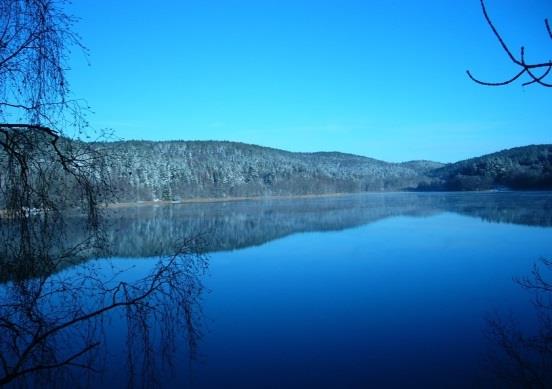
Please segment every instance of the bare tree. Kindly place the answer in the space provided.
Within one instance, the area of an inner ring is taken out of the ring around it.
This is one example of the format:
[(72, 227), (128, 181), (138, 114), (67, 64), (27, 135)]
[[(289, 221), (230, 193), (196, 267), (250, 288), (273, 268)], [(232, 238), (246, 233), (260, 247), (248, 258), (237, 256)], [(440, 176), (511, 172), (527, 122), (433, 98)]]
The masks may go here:
[(68, 99), (70, 92), (66, 74), (68, 55), (72, 46), (85, 50), (78, 37), (72, 30), (75, 19), (64, 12), (65, 0), (1, 0), (0, 6), (0, 119), (5, 122), (14, 121), (20, 126), (34, 129), (55, 137), (62, 132), (64, 125), (69, 124), (67, 112), (76, 116), (77, 125), (82, 118), (79, 111), (81, 107), (78, 101)]
[[(511, 62), (518, 67), (518, 72), (510, 78), (503, 81), (495, 82), (484, 81), (477, 78), (468, 70), (466, 72), (470, 79), (479, 84), (487, 86), (502, 86), (510, 84), (514, 82), (524, 75), (528, 76), (530, 79), (522, 84), (524, 86), (536, 84), (546, 87), (552, 87), (552, 83), (546, 80), (552, 68), (552, 58), (541, 62), (527, 63), (525, 56), (525, 46), (520, 46), (519, 56), (516, 56), (506, 43), (502, 36), (498, 31), (491, 19), (486, 8), (484, 0), (480, 0), (483, 14), (487, 23)], [(545, 30), (549, 38), (552, 40), (552, 30), (548, 19), (544, 19)]]
[[(174, 337), (187, 334), (188, 348), (194, 353), (199, 333), (197, 320), (199, 299), (202, 289), (200, 276), (206, 268), (205, 258), (195, 253), (193, 240), (186, 240), (173, 256), (161, 258), (149, 273), (136, 280), (122, 270), (113, 267), (109, 270), (95, 268), (95, 262), (79, 263), (85, 259), (108, 252), (99, 215), (100, 205), (110, 200), (111, 190), (108, 159), (99, 148), (81, 140), (89, 131), (86, 116), (87, 107), (82, 100), (73, 99), (66, 76), (68, 58), (71, 48), (87, 51), (73, 31), (75, 19), (65, 12), (66, 0), (0, 0), (0, 385), (31, 386), (59, 386), (71, 372), (99, 371), (97, 356), (106, 345), (104, 321), (111, 315), (119, 315), (118, 322), (126, 323), (129, 385), (151, 387), (160, 364), (170, 364), (168, 360), (158, 359), (174, 352)], [(77, 242), (66, 238), (77, 229), (81, 230)], [(64, 272), (60, 270), (76, 263), (81, 265)], [(76, 384), (84, 386), (80, 373)]]
[[(58, 197), (52, 197), (44, 178), (53, 179), (72, 186), (72, 201), (79, 198), (92, 223), (96, 223), (98, 198), (104, 188), (105, 178), (101, 173), (101, 155), (85, 143), (66, 138), (69, 133), (75, 139), (87, 132), (86, 107), (81, 100), (71, 99), (71, 92), (66, 76), (68, 57), (72, 47), (87, 51), (73, 31), (75, 19), (66, 13), (64, 0), (0, 0), (0, 152), (0, 160), (4, 173), (0, 182), (3, 196), (3, 207), (16, 213), (12, 216), (22, 217), (30, 208), (53, 209), (71, 196), (59, 196), (64, 187), (57, 191)], [(55, 170), (58, 176), (53, 176)]]
[[(54, 267), (59, 261), (97, 244), (101, 239), (99, 205), (108, 199), (111, 187), (107, 170), (108, 161), (102, 153), (79, 139), (87, 134), (86, 106), (82, 100), (73, 99), (66, 76), (68, 57), (72, 48), (87, 51), (73, 31), (75, 19), (65, 12), (66, 0), (0, 0), (0, 224), (2, 225), (3, 267), (8, 265), (11, 257), (19, 259), (14, 265), (22, 268), (23, 274), (28, 274), (29, 266)], [(85, 216), (90, 234), (81, 244), (67, 249), (64, 254), (59, 251), (67, 223), (66, 213), (70, 208)], [(58, 252), (52, 254), (54, 247)]]

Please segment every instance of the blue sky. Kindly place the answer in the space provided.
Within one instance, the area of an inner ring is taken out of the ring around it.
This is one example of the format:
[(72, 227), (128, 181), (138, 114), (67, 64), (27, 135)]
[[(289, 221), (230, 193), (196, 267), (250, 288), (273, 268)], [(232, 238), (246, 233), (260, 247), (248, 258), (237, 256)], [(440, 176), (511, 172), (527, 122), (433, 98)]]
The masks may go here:
[[(89, 65), (80, 51), (73, 52), (69, 77), (75, 95), (86, 99), (94, 111), (89, 120), (95, 129), (110, 128), (122, 139), (232, 140), (297, 151), (343, 151), (391, 161), (427, 159), (449, 162), (519, 145), (552, 142), (552, 90), (536, 86), (522, 87), (520, 83), (502, 88), (482, 87), (471, 82), (464, 73), (467, 68), (486, 80), (502, 80), (517, 70), (509, 63), (483, 18), (478, 0), (286, 1), (95, 1), (75, 0), (69, 11), (81, 19), (76, 28), (90, 52)], [(515, 49), (525, 43), (529, 59), (548, 60), (552, 55), (552, 42), (546, 39), (543, 17), (552, 18), (552, 2), (544, 0), (487, 0), (488, 9), (507, 42)]]

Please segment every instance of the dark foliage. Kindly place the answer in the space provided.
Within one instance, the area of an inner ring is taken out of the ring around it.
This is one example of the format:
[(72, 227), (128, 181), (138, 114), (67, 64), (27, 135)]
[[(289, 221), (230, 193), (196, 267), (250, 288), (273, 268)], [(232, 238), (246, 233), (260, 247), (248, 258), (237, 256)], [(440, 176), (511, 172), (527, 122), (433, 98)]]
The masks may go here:
[(537, 190), (552, 189), (552, 145), (535, 145), (510, 149), (487, 155), (462, 161), (435, 170), (430, 174), (437, 180), (429, 185), (422, 186), (421, 189), (464, 191), (500, 189), (531, 190)]

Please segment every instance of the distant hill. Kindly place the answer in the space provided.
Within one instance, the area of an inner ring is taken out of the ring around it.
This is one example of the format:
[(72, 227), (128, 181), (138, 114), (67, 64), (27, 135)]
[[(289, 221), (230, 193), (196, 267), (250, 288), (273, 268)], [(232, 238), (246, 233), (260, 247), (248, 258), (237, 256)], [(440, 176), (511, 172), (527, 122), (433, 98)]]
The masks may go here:
[(435, 180), (419, 184), (421, 189), (433, 189), (459, 191), (472, 190), (507, 189), (521, 190), (542, 189), (552, 189), (552, 145), (529, 145), (531, 146), (518, 147), (454, 163), (432, 170), (429, 174)]
[(111, 172), (117, 191), (119, 201), (147, 201), (156, 200), (175, 201), (191, 198), (210, 198), (299, 195), (385, 191), (437, 190), (464, 191), (499, 189), (552, 189), (552, 145), (535, 145), (519, 147), (450, 164), (422, 160), (399, 163), (391, 163), (367, 157), (336, 152), (298, 153), (236, 142), (218, 141), (122, 141), (93, 144), (113, 157)]
[(419, 160), (415, 161), (409, 161), (401, 163), (400, 165), (406, 167), (410, 168), (422, 173), (427, 173), (439, 168), (440, 168), (446, 165), (445, 164), (438, 162), (431, 161), (425, 160)]
[(433, 179), (427, 173), (443, 164), (424, 161), (401, 163), (391, 163), (360, 156), (335, 152), (298, 153), (234, 142), (217, 141), (126, 141), (94, 144), (114, 157), (111, 172), (117, 187), (120, 201), (140, 201), (159, 200), (176, 201), (187, 198), (261, 196), (274, 196), (362, 192), (369, 191), (402, 191), (416, 188), (422, 183), (428, 186)]
[[(552, 189), (552, 145), (535, 145), (515, 148), (450, 164), (444, 164), (425, 160), (392, 163), (362, 156), (335, 152), (298, 153), (236, 142), (220, 141), (120, 141), (116, 142), (97, 142), (86, 145), (102, 151), (109, 155), (107, 174), (113, 184), (117, 202), (155, 201), (176, 201), (198, 198), (260, 197), (391, 191), (469, 191), (499, 189), (531, 190), (536, 189)], [(48, 182), (55, 190), (56, 201), (71, 203), (80, 189), (63, 178), (63, 172), (52, 171)], [(0, 176), (0, 209), (4, 206), (3, 181)], [(0, 168), (7, 168), (8, 162), (4, 155), (0, 153)], [(63, 142), (76, 142), (67, 139)]]

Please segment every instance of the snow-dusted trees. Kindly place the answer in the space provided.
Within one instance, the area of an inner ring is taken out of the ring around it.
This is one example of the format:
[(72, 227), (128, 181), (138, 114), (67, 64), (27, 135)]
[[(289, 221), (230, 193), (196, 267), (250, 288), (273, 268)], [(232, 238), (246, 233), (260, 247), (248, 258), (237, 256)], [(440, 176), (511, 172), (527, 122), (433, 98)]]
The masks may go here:
[(126, 201), (162, 199), (169, 201), (197, 197), (226, 197), (280, 195), (293, 195), (392, 190), (398, 190), (416, 187), (418, 183), (427, 179), (422, 168), (405, 164), (393, 164), (357, 156), (338, 153), (296, 153), (233, 142), (199, 141), (190, 142), (186, 141), (160, 142), (132, 141), (131, 142), (97, 143), (95, 147), (118, 157), (113, 166), (115, 176), (120, 177), (116, 185), (119, 189), (119, 198)]

